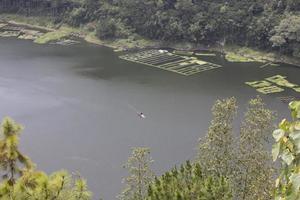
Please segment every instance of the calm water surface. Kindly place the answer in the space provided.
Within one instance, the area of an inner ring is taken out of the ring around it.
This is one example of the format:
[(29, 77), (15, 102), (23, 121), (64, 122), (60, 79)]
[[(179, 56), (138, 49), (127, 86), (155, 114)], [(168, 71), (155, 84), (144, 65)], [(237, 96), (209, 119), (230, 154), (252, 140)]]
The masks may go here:
[[(118, 59), (118, 55), (114, 53), (111, 49), (84, 44), (68, 47), (52, 45), (39, 46), (29, 41), (10, 39), (0, 39), (0, 117), (11, 116), (26, 127), (21, 139), (22, 149), (37, 164), (39, 169), (51, 172), (61, 169), (80, 172), (88, 181), (90, 188), (97, 198), (102, 197), (106, 200), (114, 199), (121, 189), (121, 178), (127, 174), (121, 166), (126, 161), (132, 147), (143, 146), (150, 147), (152, 151), (152, 156), (155, 161), (153, 165), (155, 172), (159, 174), (184, 161), (194, 157), (198, 138), (205, 135), (208, 126), (211, 119), (210, 109), (215, 99), (235, 96), (239, 99), (240, 110), (244, 111), (247, 100), (257, 95), (254, 89), (244, 85), (245, 81), (259, 80), (277, 74), (287, 75), (291, 82), (300, 84), (300, 69), (286, 64), (279, 67), (267, 67), (260, 70), (259, 63), (245, 64), (237, 64), (229, 63), (219, 58), (213, 58), (213, 61), (225, 67), (188, 77), (142, 65), (131, 63)], [(280, 94), (262, 96), (271, 108), (279, 111), (280, 118), (288, 116), (287, 105), (276, 99), (277, 96), (300, 95), (290, 89)], [(144, 112), (147, 116), (146, 120), (142, 120), (137, 117), (135, 109)]]

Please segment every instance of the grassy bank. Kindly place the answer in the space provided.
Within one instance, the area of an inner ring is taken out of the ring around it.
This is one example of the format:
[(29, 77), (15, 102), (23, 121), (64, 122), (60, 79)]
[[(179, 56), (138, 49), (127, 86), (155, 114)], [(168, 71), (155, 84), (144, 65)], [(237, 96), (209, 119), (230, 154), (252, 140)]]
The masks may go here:
[(74, 31), (76, 32), (76, 30), (73, 29), (68, 27), (62, 27), (58, 29), (50, 32), (48, 32), (43, 35), (34, 41), (35, 43), (42, 44), (46, 44), (53, 41), (58, 41), (64, 39), (68, 39), (70, 36)]
[(225, 46), (224, 48), (224, 52), (226, 55), (225, 57), (228, 61), (233, 62), (271, 62), (276, 62), (275, 56), (274, 54), (261, 51), (252, 49), (246, 47), (242, 47), (231, 45), (229, 46)]
[[(300, 59), (295, 57), (283, 55), (275, 52), (268, 52), (256, 49), (232, 45), (228, 46), (225, 46), (223, 50), (226, 55), (226, 59), (231, 62), (264, 62), (262, 63), (271, 62), (278, 62), (291, 64), (295, 65), (300, 66)], [(218, 49), (213, 49), (218, 51)]]

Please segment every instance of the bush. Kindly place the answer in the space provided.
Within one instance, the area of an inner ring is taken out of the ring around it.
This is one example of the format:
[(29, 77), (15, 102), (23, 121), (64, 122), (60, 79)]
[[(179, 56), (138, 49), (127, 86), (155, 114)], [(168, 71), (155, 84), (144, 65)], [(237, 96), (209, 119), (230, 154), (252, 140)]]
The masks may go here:
[(122, 20), (111, 18), (113, 19), (106, 19), (100, 20), (96, 28), (96, 36), (101, 39), (105, 39), (122, 38), (126, 38), (133, 34), (133, 30), (129, 27), (124, 25), (125, 24), (120, 21)]
[(107, 19), (105, 20), (101, 20), (97, 26), (96, 31), (96, 36), (101, 39), (105, 39), (114, 38), (116, 35), (117, 29), (116, 25), (112, 19), (108, 20)]
[(171, 199), (178, 200), (230, 200), (232, 199), (231, 189), (227, 180), (223, 177), (215, 177), (208, 176), (203, 174), (201, 168), (199, 164), (192, 164), (187, 160), (186, 164), (182, 165), (179, 170), (175, 168), (169, 172), (166, 173), (160, 177), (155, 179), (154, 183), (150, 184), (148, 191), (148, 196), (144, 199), (151, 200), (167, 200)]

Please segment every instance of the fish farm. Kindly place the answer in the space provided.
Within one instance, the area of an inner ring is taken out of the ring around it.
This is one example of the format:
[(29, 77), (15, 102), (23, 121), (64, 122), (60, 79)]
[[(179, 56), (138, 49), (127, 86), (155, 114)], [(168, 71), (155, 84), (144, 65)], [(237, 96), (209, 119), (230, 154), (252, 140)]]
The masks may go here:
[[(268, 94), (275, 93), (283, 92), (285, 90), (281, 87), (284, 87), (292, 89), (295, 91), (300, 93), (300, 86), (296, 84), (291, 83), (288, 81), (286, 76), (276, 75), (275, 76), (269, 77), (264, 80), (261, 81), (245, 82), (245, 84), (249, 85), (249, 86), (254, 88), (259, 92), (264, 94)], [(277, 85), (272, 85), (275, 84)]]
[(179, 55), (174, 54), (164, 50), (149, 50), (145, 51), (123, 55), (121, 55), (120, 58), (129, 61), (146, 65), (158, 68), (175, 73), (186, 76), (194, 75), (194, 74), (222, 67), (223, 66), (212, 63), (200, 60), (198, 58)]
[(259, 88), (256, 90), (259, 92), (265, 94), (277, 93), (282, 92), (285, 90), (277, 86), (272, 85), (274, 86), (271, 86)]

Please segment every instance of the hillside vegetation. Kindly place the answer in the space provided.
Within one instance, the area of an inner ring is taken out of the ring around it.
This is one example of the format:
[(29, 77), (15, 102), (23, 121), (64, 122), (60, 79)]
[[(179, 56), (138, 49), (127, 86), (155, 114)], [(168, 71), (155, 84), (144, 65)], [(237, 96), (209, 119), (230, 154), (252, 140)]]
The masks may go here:
[(187, 42), (195, 44), (218, 45), (233, 44), (243, 46), (254, 47), (266, 50), (274, 50), (284, 54), (300, 57), (300, 0), (294, 0), (206, 0), (124, 0), (120, 1), (108, 0), (33, 0), (29, 1), (21, 0), (0, 0), (0, 12), (18, 13), (27, 16), (50, 16), (56, 24), (65, 23), (77, 27), (84, 27), (95, 32), (98, 37), (102, 39), (129, 38), (134, 40), (140, 37), (156, 40), (172, 42)]

